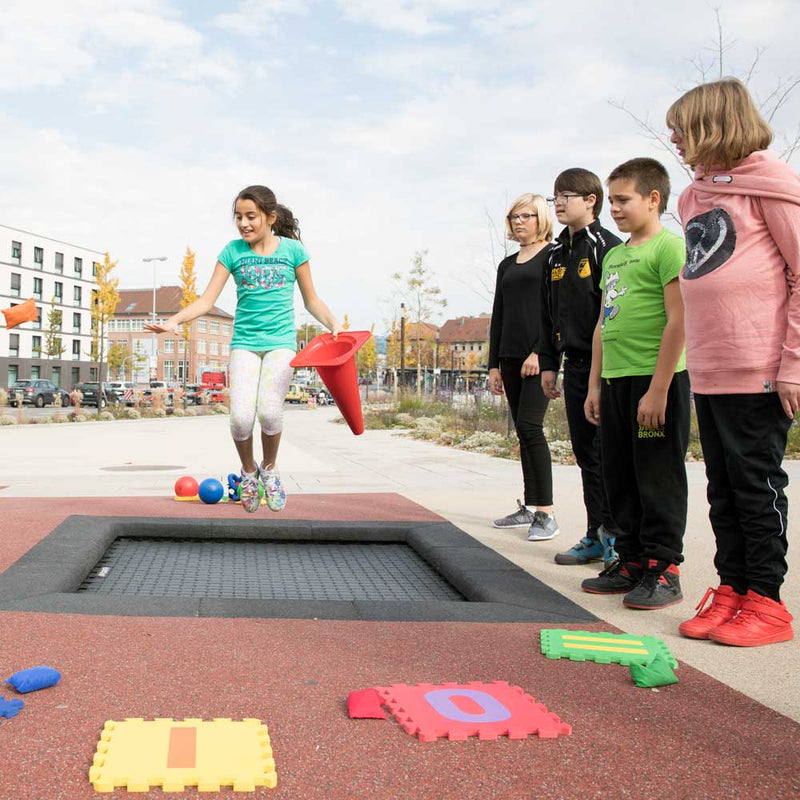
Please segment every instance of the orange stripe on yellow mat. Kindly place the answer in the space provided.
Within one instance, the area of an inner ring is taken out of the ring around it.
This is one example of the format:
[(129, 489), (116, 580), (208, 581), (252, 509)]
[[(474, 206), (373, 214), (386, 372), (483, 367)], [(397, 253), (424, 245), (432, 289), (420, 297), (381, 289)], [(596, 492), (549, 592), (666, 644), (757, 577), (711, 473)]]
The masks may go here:
[(167, 760), (167, 768), (196, 768), (196, 749), (197, 729), (193, 727), (172, 727), (170, 731)]

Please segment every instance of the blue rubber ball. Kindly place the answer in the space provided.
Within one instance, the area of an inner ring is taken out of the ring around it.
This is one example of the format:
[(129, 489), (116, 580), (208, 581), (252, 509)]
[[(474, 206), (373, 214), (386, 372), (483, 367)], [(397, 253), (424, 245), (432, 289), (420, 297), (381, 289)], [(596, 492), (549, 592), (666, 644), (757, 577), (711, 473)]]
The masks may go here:
[(218, 480), (214, 478), (209, 478), (204, 480), (199, 484), (198, 491), (198, 495), (201, 501), (207, 504), (214, 504), (219, 502), (223, 496), (224, 490), (222, 483)]

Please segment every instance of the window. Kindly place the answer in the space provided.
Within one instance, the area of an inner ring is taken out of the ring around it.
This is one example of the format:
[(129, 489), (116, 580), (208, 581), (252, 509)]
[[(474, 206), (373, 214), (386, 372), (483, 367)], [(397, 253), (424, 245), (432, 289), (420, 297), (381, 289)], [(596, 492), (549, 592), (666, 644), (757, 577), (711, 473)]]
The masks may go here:
[(78, 339), (73, 339), (72, 344), (72, 356), (73, 360), (80, 360), (81, 354), (81, 341)]
[(185, 352), (186, 348), (186, 344), (185, 340), (181, 338), (179, 341), (178, 346), (178, 352), (182, 354)]
[(174, 339), (165, 339), (164, 342), (164, 348), (163, 353), (174, 353)]
[(41, 357), (42, 336), (32, 336), (32, 355), (35, 359)]
[(82, 297), (82, 287), (78, 286), (73, 286), (73, 304), (76, 306), (80, 306)]
[(43, 248), (39, 247), (34, 247), (34, 267), (39, 269), (43, 269), (44, 253)]
[(215, 321), (211, 321), (210, 324), (210, 333), (218, 335), (220, 326), (219, 327), (219, 322)]
[(210, 346), (209, 354), (213, 356), (219, 356), (219, 343), (215, 340), (211, 340), (209, 344)]
[(89, 372), (89, 382), (93, 382), (97, 381), (97, 367), (90, 367)]
[(10, 333), (9, 336), (9, 357), (19, 358), (19, 334)]
[(60, 359), (63, 354), (63, 342), (61, 337), (54, 337), (53, 340), (53, 354), (55, 357)]
[(171, 360), (164, 360), (163, 365), (163, 376), (164, 381), (170, 381), (174, 380), (174, 362)]
[(36, 379), (40, 378), (40, 365), (32, 365), (31, 368), (31, 377), (32, 379)]
[(222, 332), (224, 336), (230, 336), (231, 332), (231, 327), (229, 323), (222, 323)]
[(60, 387), (61, 375), (61, 366), (53, 366), (51, 372), (52, 382), (56, 387)]
[(20, 297), (21, 293), (21, 274), (11, 273), (10, 276), (10, 292), (12, 296), (16, 297)]
[(230, 356), (230, 344), (226, 343), (222, 343), (222, 355), (225, 356)]
[(197, 339), (197, 354), (206, 354), (206, 341), (202, 339)]
[(197, 323), (197, 331), (200, 333), (207, 333), (207, 321), (203, 319), (199, 319)]
[(18, 365), (8, 365), (8, 372), (7, 385), (12, 386), (18, 379), (19, 368)]
[(81, 328), (81, 314), (77, 312), (73, 312), (73, 332), (80, 332)]
[(19, 242), (12, 241), (11, 246), (11, 258), (12, 262), (18, 265), (21, 265), (22, 244)]
[(55, 252), (54, 268), (56, 273), (59, 274), (63, 274), (64, 257), (63, 253)]
[(80, 367), (73, 367), (71, 370), (71, 385), (73, 386), (80, 382)]
[(33, 327), (37, 329), (42, 329), (42, 308), (37, 306), (37, 320), (33, 323)]
[(82, 274), (82, 258), (76, 257), (74, 259), (74, 270), (75, 274), (80, 275)]
[(61, 303), (63, 302), (63, 282), (54, 282), (54, 294), (56, 302)]
[(42, 300), (43, 282), (42, 278), (33, 278), (33, 291), (34, 299)]
[(93, 262), (92, 269), (92, 276), (95, 277), (97, 276), (99, 266), (98, 262)]

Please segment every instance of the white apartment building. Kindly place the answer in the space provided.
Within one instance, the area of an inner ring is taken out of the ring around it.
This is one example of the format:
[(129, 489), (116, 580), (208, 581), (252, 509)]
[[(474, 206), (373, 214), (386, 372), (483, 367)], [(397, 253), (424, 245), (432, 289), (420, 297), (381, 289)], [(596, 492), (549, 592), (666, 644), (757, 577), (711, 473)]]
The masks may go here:
[[(4, 316), (0, 314), (0, 387), (10, 387), (17, 379), (45, 378), (69, 390), (74, 383), (97, 379), (97, 363), (90, 359), (92, 324), (90, 312), (97, 265), (105, 257), (102, 252), (60, 241), (0, 224), (0, 308), (7, 308), (33, 297), (38, 311), (38, 319), (7, 330)], [(48, 315), (52, 307), (63, 313), (59, 335), (64, 352), (60, 356), (47, 354)]]

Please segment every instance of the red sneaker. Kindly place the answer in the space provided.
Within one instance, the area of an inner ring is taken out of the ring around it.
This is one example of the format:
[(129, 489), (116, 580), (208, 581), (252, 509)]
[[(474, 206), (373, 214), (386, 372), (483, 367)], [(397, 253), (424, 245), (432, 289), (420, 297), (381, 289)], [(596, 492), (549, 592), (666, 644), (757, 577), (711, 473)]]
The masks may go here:
[[(684, 636), (696, 639), (708, 639), (710, 631), (731, 620), (736, 614), (744, 597), (735, 592), (731, 586), (721, 584), (717, 589), (709, 588), (696, 608), (699, 613), (693, 618), (682, 623), (679, 627), (679, 632)], [(711, 604), (704, 608), (710, 595), (713, 595)]]
[(757, 646), (791, 640), (793, 638), (792, 617), (782, 601), (778, 602), (768, 597), (760, 595), (749, 589), (743, 598), (738, 614), (730, 620), (709, 632), (708, 638), (723, 644), (738, 646)]

